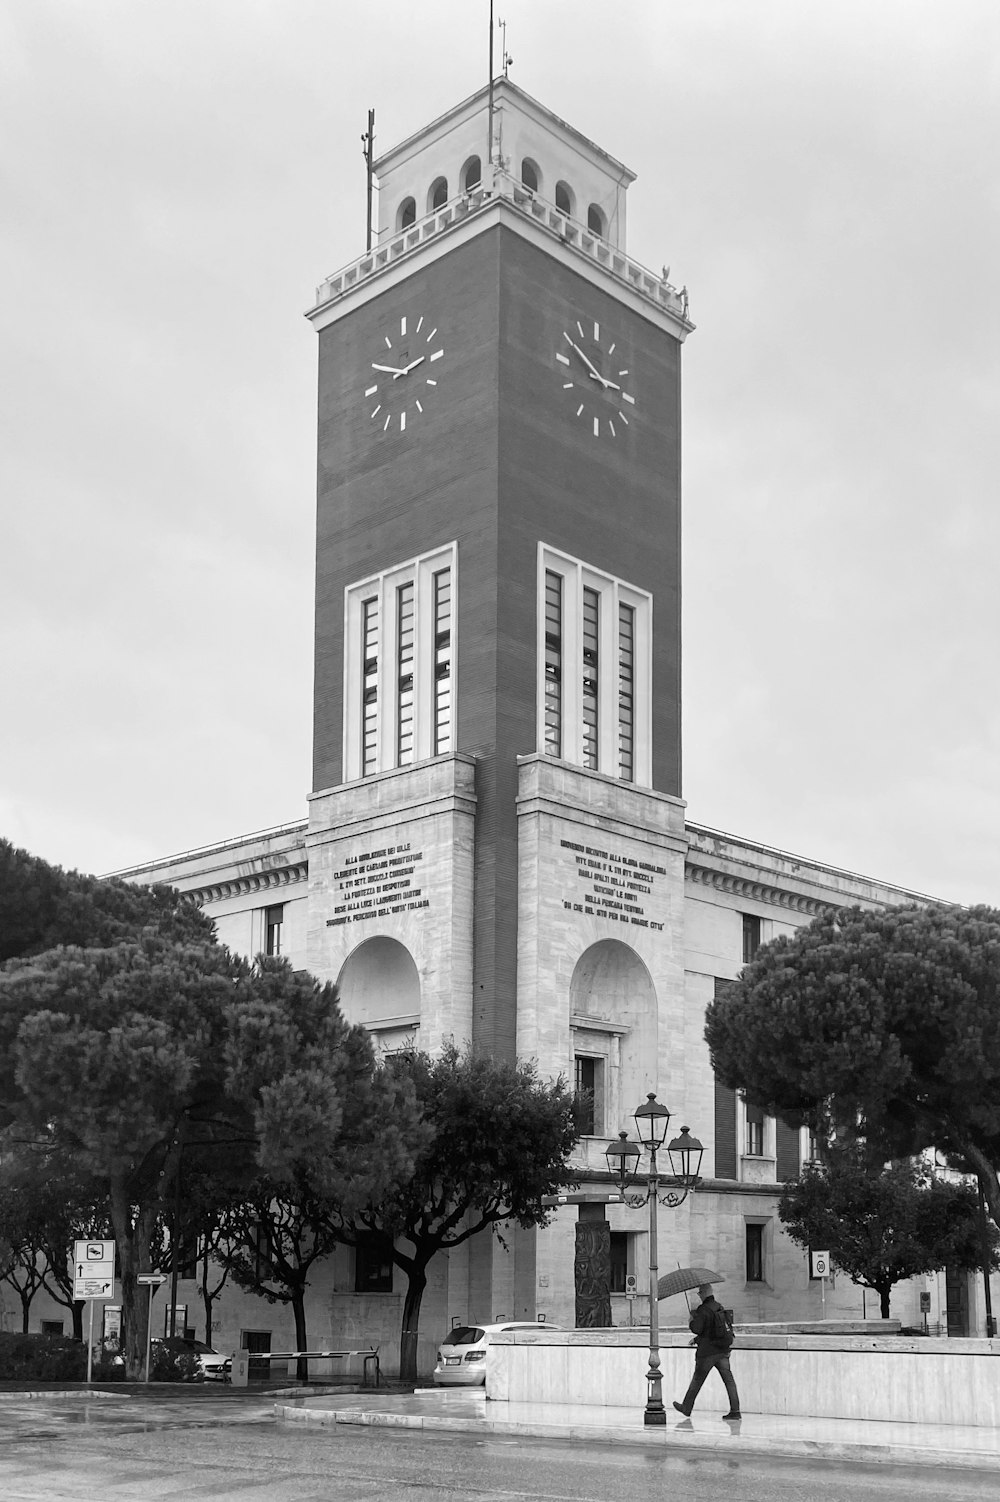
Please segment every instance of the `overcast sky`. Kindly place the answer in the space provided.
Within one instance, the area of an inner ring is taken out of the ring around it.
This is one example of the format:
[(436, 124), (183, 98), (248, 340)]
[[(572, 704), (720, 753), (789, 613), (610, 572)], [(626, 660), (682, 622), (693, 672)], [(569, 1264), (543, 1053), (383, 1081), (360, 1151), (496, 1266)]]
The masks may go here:
[[(499, 0), (515, 82), (638, 173), (629, 195), (629, 253), (689, 288), (695, 331), (684, 348), (685, 793), (689, 819), (938, 896), (1000, 905), (1000, 627), (998, 477), (1000, 6), (992, 0), (649, 0)], [(489, 0), (0, 0), (0, 507), (0, 834), (59, 864), (102, 872), (304, 816), (310, 775), (316, 338), (302, 315), (320, 280), (364, 251), (365, 183), (360, 136), (373, 106), (380, 152), (486, 83)]]

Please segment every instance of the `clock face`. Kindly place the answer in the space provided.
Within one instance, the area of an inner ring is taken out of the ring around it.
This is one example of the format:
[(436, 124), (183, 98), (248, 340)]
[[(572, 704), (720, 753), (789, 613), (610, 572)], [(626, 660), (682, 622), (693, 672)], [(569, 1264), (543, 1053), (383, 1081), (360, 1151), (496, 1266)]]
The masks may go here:
[(577, 419), (597, 438), (618, 439), (627, 432), (635, 412), (636, 402), (632, 389), (633, 383), (627, 357), (614, 338), (604, 334), (598, 322), (575, 320), (565, 328), (555, 357), (562, 385)]
[(407, 431), (421, 416), (436, 390), (444, 351), (438, 328), (425, 314), (402, 314), (383, 335), (365, 374), (364, 394), (371, 423), (382, 433)]

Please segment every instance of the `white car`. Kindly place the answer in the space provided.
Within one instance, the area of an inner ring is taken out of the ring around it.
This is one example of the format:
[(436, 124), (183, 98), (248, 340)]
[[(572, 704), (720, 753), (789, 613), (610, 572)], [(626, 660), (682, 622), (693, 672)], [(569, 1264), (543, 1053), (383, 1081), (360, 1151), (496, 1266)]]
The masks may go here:
[(434, 1382), (439, 1385), (468, 1386), (485, 1384), (487, 1347), (495, 1334), (513, 1330), (559, 1329), (556, 1325), (534, 1321), (505, 1321), (481, 1326), (457, 1326), (451, 1329), (440, 1343), (433, 1375)]

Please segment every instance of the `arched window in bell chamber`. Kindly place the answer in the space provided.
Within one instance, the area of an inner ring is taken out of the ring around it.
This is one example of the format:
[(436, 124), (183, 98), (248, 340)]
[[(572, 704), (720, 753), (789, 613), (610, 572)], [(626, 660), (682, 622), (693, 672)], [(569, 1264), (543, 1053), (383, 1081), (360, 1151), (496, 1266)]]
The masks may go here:
[(397, 231), (404, 230), (414, 224), (416, 217), (416, 205), (415, 200), (412, 196), (408, 196), (400, 203), (397, 214)]
[(607, 222), (606, 217), (600, 207), (596, 203), (591, 203), (588, 209), (587, 221), (589, 231), (605, 239), (607, 231)]
[(448, 200), (448, 186), (447, 179), (442, 176), (434, 180), (430, 188), (428, 196), (428, 212), (434, 212), (444, 207)]
[(463, 167), (461, 175), (462, 191), (468, 194), (480, 186), (482, 177), (481, 158), (477, 155), (469, 158)]
[(540, 192), (541, 176), (538, 166), (531, 158), (525, 157), (521, 164), (521, 184), (533, 193)]
[(565, 181), (560, 180), (556, 185), (555, 192), (555, 203), (557, 210), (571, 217), (575, 215), (575, 202), (572, 190)]

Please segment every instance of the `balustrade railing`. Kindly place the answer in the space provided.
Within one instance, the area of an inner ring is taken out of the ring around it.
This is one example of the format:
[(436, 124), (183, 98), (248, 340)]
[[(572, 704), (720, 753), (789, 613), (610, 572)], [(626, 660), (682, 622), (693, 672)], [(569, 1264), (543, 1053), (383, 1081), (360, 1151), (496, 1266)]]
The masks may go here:
[(506, 201), (549, 231), (552, 235), (601, 266), (642, 295), (686, 322), (688, 310), (686, 289), (679, 291), (663, 276), (659, 276), (548, 201), (524, 187), (509, 174), (494, 167), (491, 186), (484, 183), (455, 198), (418, 221), (390, 235), (359, 258), (324, 280), (317, 289), (316, 308), (337, 300), (358, 285), (469, 218), (487, 210), (498, 199)]

